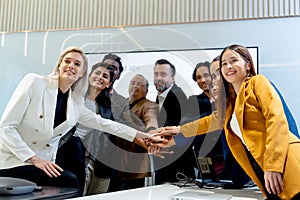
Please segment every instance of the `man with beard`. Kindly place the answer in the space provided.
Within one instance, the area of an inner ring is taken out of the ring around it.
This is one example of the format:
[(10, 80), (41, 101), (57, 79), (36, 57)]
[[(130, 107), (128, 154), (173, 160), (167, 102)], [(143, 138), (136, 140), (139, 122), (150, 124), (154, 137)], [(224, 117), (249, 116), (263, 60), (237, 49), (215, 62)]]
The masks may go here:
[[(175, 75), (176, 71), (175, 66), (168, 61), (169, 60), (162, 59), (155, 61), (154, 74), (154, 83), (157, 90), (157, 98), (156, 100), (159, 105), (158, 124), (159, 127), (168, 126), (176, 126), (180, 124), (181, 118), (184, 111), (184, 107), (187, 102), (187, 98), (182, 89), (175, 84)], [(195, 178), (194, 167), (194, 161), (193, 152), (189, 143), (180, 147), (173, 147), (168, 150), (175, 152), (173, 154), (167, 155), (163, 158), (158, 157), (154, 157), (155, 177), (155, 184), (161, 184), (167, 182), (178, 182), (178, 176), (182, 178), (182, 174), (190, 178)]]

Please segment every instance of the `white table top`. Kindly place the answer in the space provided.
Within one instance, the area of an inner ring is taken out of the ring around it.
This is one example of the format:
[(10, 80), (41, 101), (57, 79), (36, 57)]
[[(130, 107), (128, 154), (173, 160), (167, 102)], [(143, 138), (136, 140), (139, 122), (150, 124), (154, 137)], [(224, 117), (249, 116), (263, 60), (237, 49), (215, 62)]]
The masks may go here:
[(230, 200), (259, 200), (263, 199), (262, 192), (255, 190), (244, 189), (240, 190), (206, 189), (200, 189), (195, 187), (189, 188), (180, 188), (176, 186), (168, 184), (164, 185), (160, 185), (140, 188), (136, 189), (120, 191), (117, 192), (107, 193), (76, 198), (76, 200), (114, 200), (169, 200), (170, 196), (184, 191), (191, 190), (196, 191), (194, 190), (228, 194), (234, 195)]

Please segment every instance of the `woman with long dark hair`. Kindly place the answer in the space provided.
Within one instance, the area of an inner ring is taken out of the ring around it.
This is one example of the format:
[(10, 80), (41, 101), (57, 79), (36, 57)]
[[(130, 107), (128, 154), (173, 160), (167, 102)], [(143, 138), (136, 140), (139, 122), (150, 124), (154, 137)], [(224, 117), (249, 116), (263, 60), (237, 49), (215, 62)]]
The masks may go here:
[(218, 101), (217, 112), (211, 115), (181, 126), (164, 128), (163, 135), (177, 134), (181, 132), (187, 137), (209, 132), (223, 127), (228, 145), (234, 157), (245, 171), (261, 190), (268, 199), (300, 199), (300, 182), (296, 177), (300, 177), (300, 141), (289, 129), (288, 124), (280, 98), (276, 91), (268, 79), (262, 75), (256, 75), (254, 65), (249, 51), (244, 47), (240, 45), (232, 45), (223, 49), (220, 58), (220, 65), (222, 81), (220, 85), (219, 98), (224, 100)]

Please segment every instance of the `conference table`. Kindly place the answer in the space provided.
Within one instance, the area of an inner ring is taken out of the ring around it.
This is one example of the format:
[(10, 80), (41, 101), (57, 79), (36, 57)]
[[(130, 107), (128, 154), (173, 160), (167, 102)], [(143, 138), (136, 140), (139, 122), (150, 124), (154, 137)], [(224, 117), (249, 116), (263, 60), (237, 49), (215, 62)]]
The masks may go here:
[(252, 188), (236, 189), (223, 189), (219, 188), (209, 189), (201, 189), (196, 186), (184, 187), (179, 187), (175, 185), (169, 184), (164, 184), (162, 185), (151, 186), (140, 188), (120, 191), (95, 195), (81, 197), (73, 199), (80, 200), (168, 200), (171, 195), (177, 194), (181, 192), (188, 191), (202, 191), (215, 193), (228, 194), (232, 195), (232, 198), (229, 200), (262, 200), (264, 195), (259, 191), (257, 187)]

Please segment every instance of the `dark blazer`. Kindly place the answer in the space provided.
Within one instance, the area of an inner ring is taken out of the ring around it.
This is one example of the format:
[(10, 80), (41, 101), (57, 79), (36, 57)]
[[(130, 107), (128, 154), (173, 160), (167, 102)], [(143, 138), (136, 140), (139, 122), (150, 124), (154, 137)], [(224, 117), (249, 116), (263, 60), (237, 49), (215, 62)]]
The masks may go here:
[(214, 103), (211, 103), (211, 102), (208, 96), (203, 92), (204, 93), (202, 93), (198, 95), (192, 95), (188, 98), (188, 102), (186, 106), (185, 111), (184, 117), (181, 121), (182, 125), (183, 124), (187, 122), (193, 121), (199, 118), (199, 116), (205, 113), (209, 113), (210, 114), (214, 108)]
[[(184, 111), (184, 106), (182, 105), (186, 105), (187, 101), (187, 98), (182, 89), (175, 84), (174, 84), (168, 94), (159, 112), (158, 117), (158, 123), (159, 127), (168, 126), (174, 126), (179, 125), (183, 111)], [(158, 97), (156, 101), (158, 102)]]
[[(160, 184), (166, 182), (174, 182), (178, 181), (176, 174), (180, 172), (191, 178), (195, 178), (194, 167), (194, 161), (192, 149), (190, 143), (180, 147), (174, 146), (170, 148), (174, 153), (169, 155), (165, 155), (165, 159), (154, 157), (154, 166), (156, 170), (155, 180), (155, 184)], [(171, 89), (167, 95), (162, 107), (159, 112), (158, 119), (158, 123), (159, 127), (168, 126), (175, 126), (180, 124), (181, 118), (184, 111), (184, 107), (187, 103), (187, 98), (181, 88), (174, 84)], [(157, 100), (158, 103), (158, 97)]]

